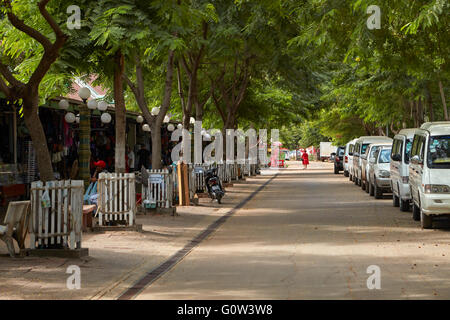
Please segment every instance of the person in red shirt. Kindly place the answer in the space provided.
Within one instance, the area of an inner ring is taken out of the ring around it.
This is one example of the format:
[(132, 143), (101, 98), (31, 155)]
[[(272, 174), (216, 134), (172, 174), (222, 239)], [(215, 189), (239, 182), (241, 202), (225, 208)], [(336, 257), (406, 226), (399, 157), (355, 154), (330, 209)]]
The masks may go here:
[(306, 168), (307, 170), (307, 166), (309, 165), (309, 157), (307, 152), (306, 151), (305, 149), (302, 155), (302, 162), (305, 170)]

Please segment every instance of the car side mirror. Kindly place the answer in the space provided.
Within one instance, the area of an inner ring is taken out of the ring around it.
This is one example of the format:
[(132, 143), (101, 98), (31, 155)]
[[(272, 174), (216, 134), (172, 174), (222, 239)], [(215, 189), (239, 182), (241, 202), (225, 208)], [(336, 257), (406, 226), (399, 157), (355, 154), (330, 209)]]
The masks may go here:
[(419, 165), (423, 164), (423, 160), (421, 159), (419, 155), (416, 155), (412, 157), (411, 162), (412, 163), (418, 165)]

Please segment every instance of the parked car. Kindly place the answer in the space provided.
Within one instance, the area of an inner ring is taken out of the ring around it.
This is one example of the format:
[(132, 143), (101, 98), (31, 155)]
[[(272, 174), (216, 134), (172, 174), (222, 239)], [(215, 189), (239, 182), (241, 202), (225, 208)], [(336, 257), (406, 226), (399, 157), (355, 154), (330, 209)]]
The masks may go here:
[(390, 164), (391, 146), (383, 145), (375, 152), (374, 156), (369, 159), (369, 162), (371, 162), (370, 170), (368, 174), (369, 194), (377, 199), (381, 199), (383, 197), (383, 193), (392, 193), (390, 175)]
[(413, 217), (415, 221), (420, 220), (422, 228), (432, 228), (433, 217), (450, 214), (450, 122), (441, 122), (439, 123), (426, 123), (419, 129), (415, 133), (411, 151), (411, 156), (409, 168), (409, 179), (413, 208)]
[(393, 194), (393, 205), (400, 208), (401, 211), (408, 211), (410, 207), (411, 195), (409, 183), (409, 172), (410, 152), (414, 136), (417, 129), (403, 129), (395, 136), (392, 148), (390, 169), (391, 175), (391, 186)]
[(368, 193), (369, 193), (369, 189), (368, 176), (370, 168), (373, 164), (368, 160), (375, 157), (375, 153), (381, 148), (384, 146), (390, 147), (392, 146), (391, 142), (386, 144), (370, 144), (366, 149), (366, 153), (362, 155), (361, 156), (361, 188)]
[(353, 152), (355, 143), (357, 139), (354, 139), (346, 144), (344, 158), (344, 175), (345, 177), (349, 177), (349, 180), (352, 181), (353, 171), (352, 173), (353, 165)]
[(344, 161), (345, 147), (340, 146), (340, 147), (337, 148), (336, 154), (334, 158), (334, 172), (335, 174), (339, 174), (339, 172), (344, 170)]
[(361, 159), (360, 155), (365, 153), (368, 146), (373, 143), (378, 143), (391, 142), (392, 144), (392, 139), (387, 137), (381, 136), (363, 136), (356, 141), (353, 156), (353, 164), (354, 180), (353, 180), (355, 184), (361, 186)]

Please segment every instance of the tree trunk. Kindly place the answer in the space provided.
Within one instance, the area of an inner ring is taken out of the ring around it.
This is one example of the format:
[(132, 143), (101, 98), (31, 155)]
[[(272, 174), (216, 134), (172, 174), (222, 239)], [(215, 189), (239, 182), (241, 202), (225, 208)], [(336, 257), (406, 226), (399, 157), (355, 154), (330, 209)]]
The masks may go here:
[(126, 110), (123, 89), (123, 78), (122, 78), (124, 70), (124, 58), (120, 50), (116, 52), (114, 60), (115, 61), (114, 78), (114, 90), (115, 112), (115, 129), (116, 133), (115, 136), (116, 140), (115, 147), (115, 173), (125, 173), (126, 169), (125, 155), (126, 137)]
[(39, 99), (37, 95), (31, 100), (26, 99), (23, 100), (24, 106), (23, 110), (25, 123), (29, 131), (32, 141), (34, 149), (36, 153), (38, 168), (40, 175), (40, 180), (45, 181), (43, 182), (54, 180), (54, 177), (51, 159), (47, 144), (46, 138), (43, 127), (37, 112)]
[(161, 137), (161, 126), (154, 125), (151, 128), (152, 151), (151, 160), (152, 158), (151, 168), (154, 169), (161, 169), (161, 156), (162, 152)]
[(439, 86), (441, 98), (443, 106), (444, 113), (444, 117), (447, 122), (449, 120), (447, 107), (443, 85), (441, 80), (439, 80)]
[(152, 125), (152, 130), (151, 134), (152, 138), (152, 169), (161, 169), (161, 126), (164, 118), (169, 108), (171, 100), (173, 78), (174, 68), (174, 51), (169, 51), (167, 66), (166, 77), (164, 91), (164, 95), (162, 103), (160, 112), (156, 118), (155, 122)]

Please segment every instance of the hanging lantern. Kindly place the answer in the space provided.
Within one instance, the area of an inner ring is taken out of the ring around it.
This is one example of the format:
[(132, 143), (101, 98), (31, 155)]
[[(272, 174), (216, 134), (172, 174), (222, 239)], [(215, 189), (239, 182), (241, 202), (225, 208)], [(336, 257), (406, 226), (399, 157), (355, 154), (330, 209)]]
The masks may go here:
[(209, 133), (205, 133), (204, 137), (207, 141), (211, 140), (211, 135)]
[(173, 132), (175, 129), (174, 125), (173, 124), (169, 124), (167, 128), (169, 132)]
[(206, 132), (207, 131), (203, 128), (201, 131), (201, 135), (204, 136), (205, 136)]
[(87, 104), (88, 109), (93, 110), (97, 109), (98, 104), (96, 100), (89, 100)]
[(101, 116), (101, 122), (106, 124), (111, 122), (112, 118), (110, 114), (108, 113), (103, 113)]
[(152, 131), (150, 130), (150, 126), (148, 124), (144, 124), (142, 127), (143, 131), (148, 132)]
[(97, 107), (99, 111), (106, 111), (108, 107), (108, 105), (105, 101), (101, 101), (99, 102)]
[(159, 107), (156, 107), (152, 108), (151, 112), (153, 116), (157, 116), (159, 113), (160, 109)]
[(191, 117), (190, 118), (190, 124), (195, 124), (195, 118)]
[(165, 123), (169, 123), (170, 119), (169, 116), (166, 115), (164, 118), (163, 122)]
[(68, 123), (74, 123), (76, 120), (76, 116), (72, 113), (70, 112), (66, 114), (65, 117), (65, 121)]
[(78, 125), (80, 122), (80, 117), (78, 114), (75, 119), (75, 121)]
[(69, 102), (66, 100), (64, 99), (59, 101), (59, 105), (60, 109), (67, 110), (69, 107)]
[(183, 125), (182, 124), (178, 124), (177, 127), (177, 129), (182, 129), (183, 127)]
[(143, 123), (144, 119), (143, 117), (139, 115), (139, 117), (138, 115), (136, 119), (137, 123)]

